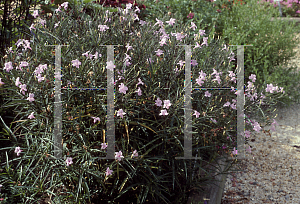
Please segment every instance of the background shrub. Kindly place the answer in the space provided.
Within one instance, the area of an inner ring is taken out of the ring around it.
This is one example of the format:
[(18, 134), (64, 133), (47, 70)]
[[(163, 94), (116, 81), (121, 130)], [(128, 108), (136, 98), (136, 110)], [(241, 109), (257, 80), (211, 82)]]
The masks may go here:
[[(217, 26), (219, 26), (222, 31), (221, 36), (227, 44), (238, 45), (245, 45), (254, 44), (250, 47), (245, 47), (244, 57), (245, 79), (247, 83), (250, 74), (256, 74), (258, 83), (262, 85), (261, 89), (266, 89), (266, 84), (278, 82), (278, 86), (282, 86), (286, 92), (286, 95), (280, 98), (278, 102), (284, 102), (289, 104), (299, 98), (299, 93), (294, 91), (295, 84), (298, 83), (299, 78), (298, 75), (292, 72), (296, 67), (287, 67), (287, 62), (297, 54), (292, 50), (299, 44), (299, 40), (294, 39), (295, 32), (299, 31), (294, 22), (289, 24), (284, 21), (278, 20), (270, 21), (272, 16), (279, 17), (278, 8), (270, 7), (266, 8), (262, 7), (255, 1), (247, 1), (247, 4), (234, 6), (230, 11), (224, 10), (224, 14), (220, 16)], [(233, 50), (236, 52), (237, 47), (233, 46)]]
[[(192, 97), (200, 99), (193, 101), (193, 109), (208, 113), (199, 119), (193, 118), (194, 130), (199, 133), (194, 135), (193, 154), (203, 157), (201, 163), (188, 160), (175, 160), (174, 157), (183, 156), (182, 152), (184, 120), (183, 99), (184, 71), (176, 63), (185, 56), (184, 48), (176, 47), (175, 36), (168, 44), (173, 49), (159, 48), (164, 50), (164, 55), (159, 57), (154, 54), (160, 39), (155, 39), (154, 32), (160, 27), (139, 27), (126, 19), (123, 23), (118, 15), (112, 16), (110, 30), (99, 34), (97, 30), (98, 25), (103, 25), (106, 20), (104, 12), (96, 14), (97, 20), (88, 22), (89, 18), (76, 18), (82, 12), (82, 7), (75, 7), (79, 10), (72, 11), (67, 15), (63, 14), (53, 15), (46, 23), (45, 27), (37, 26), (31, 52), (14, 46), (14, 51), (23, 53), (18, 57), (10, 53), (6, 61), (12, 61), (14, 66), (21, 61), (28, 61), (31, 65), (20, 77), (20, 81), (27, 84), (28, 93), (35, 93), (35, 101), (30, 103), (14, 84), (19, 70), (12, 70), (14, 77), (7, 78), (2, 71), (1, 79), (6, 83), (0, 88), (7, 91), (3, 107), (14, 106), (18, 117), (13, 121), (18, 124), (12, 131), (12, 136), (18, 136), (11, 147), (2, 148), (6, 161), (1, 159), (1, 182), (4, 188), (20, 192), (16, 195), (21, 202), (34, 201), (52, 192), (52, 197), (57, 201), (82, 202), (100, 200), (104, 202), (112, 201), (145, 202), (186, 202), (188, 191), (192, 188), (201, 190), (203, 186), (213, 178), (202, 177), (192, 178), (186, 176), (203, 167), (203, 163), (211, 163), (216, 157), (216, 145), (228, 144), (227, 153), (234, 144), (235, 126), (231, 123), (237, 113), (229, 114), (215, 125), (209, 118), (217, 118), (228, 111), (221, 107), (225, 100), (236, 99), (235, 93), (225, 92), (212, 93), (214, 97), (206, 98), (203, 91), (194, 91)], [(50, 80), (54, 78), (54, 59), (53, 48), (44, 45), (69, 44), (68, 48), (62, 48), (62, 71), (63, 87), (70, 86), (69, 81), (79, 88), (89, 87), (93, 84), (98, 87), (106, 87), (106, 48), (99, 47), (100, 44), (123, 44), (123, 46), (115, 49), (115, 64), (120, 82), (116, 80), (116, 92), (121, 82), (128, 87), (128, 95), (116, 93), (115, 110), (122, 109), (126, 112), (125, 118), (116, 117), (116, 151), (122, 151), (125, 158), (120, 162), (98, 159), (107, 153), (99, 148), (105, 137), (105, 100), (101, 95), (108, 94), (94, 91), (65, 91), (61, 100), (69, 102), (63, 105), (63, 139), (64, 155), (73, 158), (73, 165), (65, 167), (65, 160), (48, 160), (51, 156), (51, 139), (54, 119), (53, 115), (54, 87)], [(208, 73), (212, 72), (211, 67), (224, 72), (223, 81), (227, 72), (231, 67), (227, 60), (228, 52), (220, 50), (223, 46), (221, 41), (208, 39), (208, 46), (203, 45), (203, 49), (196, 49), (193, 54), (199, 65), (192, 69), (193, 82), (197, 79), (200, 69)], [(158, 98), (171, 101), (172, 105), (166, 118), (159, 116), (160, 108), (153, 103)], [(175, 27), (178, 32), (183, 31), (189, 33), (188, 37), (183, 40), (182, 44), (191, 44), (196, 31), (190, 30), (181, 23)], [(44, 74), (45, 80), (39, 83), (32, 73), (39, 64), (48, 64)], [(123, 57), (126, 52), (126, 41), (133, 46), (129, 68), (125, 66)], [(82, 56), (88, 50), (93, 54), (98, 51), (103, 55), (94, 61)], [(138, 76), (143, 81), (145, 86), (140, 86), (144, 95), (140, 96), (135, 93)], [(104, 180), (107, 166), (115, 172), (109, 179), (109, 183)], [(79, 69), (71, 65), (71, 61), (78, 57), (82, 63)], [(137, 160), (128, 158), (136, 148), (140, 156)], [(14, 149), (19, 145), (23, 151), (20, 157), (15, 156)], [(99, 123), (93, 124), (92, 116), (102, 118)], [(33, 111), (36, 119), (29, 120), (28, 117)], [(216, 82), (210, 82), (205, 85), (211, 88)], [(152, 58), (154, 62), (147, 64), (147, 58)], [(170, 26), (166, 28), (168, 33), (174, 29)], [(60, 21), (59, 27), (54, 28), (54, 24)], [(173, 70), (179, 68), (178, 77)], [(165, 17), (163, 21), (170, 20)], [(201, 134), (206, 135), (205, 140)], [(166, 90), (160, 89), (166, 86)]]

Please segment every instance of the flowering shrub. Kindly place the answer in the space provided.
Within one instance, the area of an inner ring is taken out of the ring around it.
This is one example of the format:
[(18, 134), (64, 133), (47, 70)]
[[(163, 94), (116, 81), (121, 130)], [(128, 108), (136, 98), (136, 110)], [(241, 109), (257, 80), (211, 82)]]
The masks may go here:
[(170, 16), (170, 18), (175, 18), (181, 22), (185, 25), (190, 25), (192, 21), (195, 25), (200, 26), (200, 25), (206, 30), (213, 30), (212, 35), (214, 34), (215, 24), (217, 20), (221, 14), (216, 10), (219, 8), (214, 7), (212, 3), (205, 0), (200, 0), (202, 1), (196, 0), (189, 1), (173, 0), (163, 0), (165, 1), (158, 0), (153, 2), (152, 0), (145, 0), (141, 2), (146, 6), (146, 10), (144, 11), (145, 17), (143, 15), (140, 19), (151, 22), (155, 22), (157, 18), (161, 18), (165, 16)]
[[(284, 0), (280, 2), (281, 7), (282, 11), (282, 16), (285, 17), (289, 17), (287, 16), (294, 17), (299, 17), (300, 11), (300, 5), (298, 0)], [(278, 2), (276, 2), (272, 0), (262, 0), (257, 2), (258, 4), (263, 5), (267, 7), (271, 6), (277, 8), (278, 13)]]
[[(83, 18), (75, 20), (70, 16), (79, 10), (64, 11), (69, 5), (65, 2), (59, 6), (54, 15), (48, 20), (40, 19), (37, 24), (28, 25), (28, 29), (36, 34), (31, 40), (19, 39), (13, 48), (8, 49), (1, 73), (1, 87), (6, 99), (4, 106), (16, 106), (18, 118), (13, 122), (19, 124), (12, 128), (5, 125), (7, 133), (12, 138), (13, 146), (0, 149), (7, 161), (0, 164), (4, 172), (0, 174), (1, 188), (6, 190), (4, 194), (11, 202), (27, 202), (46, 197), (58, 202), (112, 202), (143, 203), (147, 202), (162, 203), (186, 202), (189, 189), (200, 189), (208, 179), (199, 176), (194, 178), (185, 176), (202, 168), (201, 163), (188, 160), (176, 160), (175, 157), (184, 156), (184, 106), (185, 56), (191, 54), (191, 61), (192, 95), (193, 155), (198, 155), (202, 161), (208, 163), (215, 159), (217, 150), (222, 157), (239, 154), (236, 145), (236, 109), (237, 103), (236, 96), (243, 93), (236, 90), (237, 72), (231, 64), (235, 54), (223, 42), (207, 37), (207, 31), (193, 22), (189, 25), (176, 23), (176, 19), (165, 17), (153, 24), (138, 19), (135, 13), (140, 10), (128, 3), (125, 10), (119, 9), (120, 16), (105, 12), (95, 13), (96, 18), (89, 20)], [(54, 85), (52, 79), (61, 80), (63, 89), (61, 95), (62, 107), (63, 159), (52, 160), (52, 139), (54, 123)], [(107, 139), (106, 128), (108, 103), (105, 97), (109, 94), (104, 89), (109, 81), (106, 70), (115, 70), (117, 75), (111, 82), (115, 87), (114, 117), (115, 125), (115, 155), (113, 160), (101, 159), (107, 155)], [(284, 92), (282, 88), (271, 84), (262, 92), (257, 93), (255, 88), (256, 76), (251, 74), (246, 91), (247, 95), (245, 115), (251, 106), (267, 103), (274, 94), (279, 95)], [(56, 54), (50, 45), (70, 45), (61, 49), (61, 76), (54, 71)], [(246, 130), (243, 135), (248, 141), (252, 130), (259, 132), (262, 128), (258, 122), (247, 119)], [(100, 45), (121, 45), (114, 48), (114, 61), (108, 61), (107, 48)], [(175, 45), (192, 45), (192, 53), (187, 54), (184, 47)], [(39, 12), (34, 10), (33, 14), (37, 19)], [(228, 90), (218, 90), (218, 87), (228, 87)], [(247, 145), (247, 151), (251, 152), (251, 147)], [(133, 22), (138, 20), (139, 26)], [(96, 90), (81, 90), (92, 88)]]

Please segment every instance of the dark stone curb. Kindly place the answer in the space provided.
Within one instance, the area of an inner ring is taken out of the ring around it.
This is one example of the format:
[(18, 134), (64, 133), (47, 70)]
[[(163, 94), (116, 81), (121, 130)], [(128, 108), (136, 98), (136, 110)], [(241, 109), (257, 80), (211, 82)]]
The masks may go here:
[[(216, 181), (211, 182), (208, 186), (205, 187), (205, 192), (201, 192), (193, 191), (190, 193), (189, 198), (187, 204), (196, 204), (205, 203), (205, 200), (207, 204), (219, 204), (221, 203), (225, 185), (227, 179), (228, 173), (229, 175), (230, 170), (225, 174), (220, 174), (216, 176), (215, 177)], [(234, 158), (228, 157), (227, 159), (223, 158), (224, 159), (220, 159), (216, 162), (215, 160), (213, 163), (214, 166), (218, 165), (218, 170), (216, 171), (221, 172), (226, 171), (230, 166), (230, 164)], [(207, 167), (206, 165), (204, 168), (206, 171), (216, 168), (210, 165)], [(246, 159), (238, 157), (238, 160), (242, 159)]]

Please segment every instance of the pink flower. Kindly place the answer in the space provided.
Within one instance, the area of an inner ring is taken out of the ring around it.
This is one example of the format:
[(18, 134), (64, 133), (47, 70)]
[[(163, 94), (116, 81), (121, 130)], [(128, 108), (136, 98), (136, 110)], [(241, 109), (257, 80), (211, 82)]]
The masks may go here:
[(28, 98), (26, 99), (29, 100), (31, 102), (32, 102), (36, 99), (34, 99), (34, 94), (30, 93)]
[(94, 123), (98, 122), (97, 121), (97, 119), (100, 123), (100, 118), (98, 117), (91, 117), (94, 119)]
[(230, 106), (230, 102), (226, 102), (223, 106), (223, 107)]
[(21, 85), (20, 81), (20, 77), (19, 77), (16, 79), (16, 83), (15, 83), (18, 88), (20, 84)]
[(233, 155), (237, 155), (238, 154), (238, 150), (235, 149), (235, 146), (232, 152)]
[(195, 45), (194, 49), (197, 48), (203, 48), (198, 44), (200, 43), (196, 42), (196, 47)]
[(191, 13), (186, 17), (192, 19), (194, 17), (194, 13)]
[(54, 28), (58, 27), (58, 26), (60, 22), (60, 21), (57, 23), (55, 23)]
[(132, 46), (131, 45), (130, 47), (128, 42), (126, 46), (128, 52), (131, 48), (132, 50)]
[[(225, 43), (224, 48), (223, 47), (221, 51), (224, 50), (228, 51), (227, 45)], [(228, 72), (233, 72), (231, 71), (230, 71)]]
[(118, 159), (116, 160), (121, 161), (122, 158), (124, 158), (124, 156), (122, 156), (122, 152), (120, 150), (119, 152), (115, 152), (115, 159)]
[(24, 95), (26, 93), (23, 91), (27, 91), (26, 86), (28, 85), (24, 84), (22, 85), (20, 85), (19, 88), (21, 88), (20, 93), (21, 91)]
[(108, 62), (107, 63), (107, 67), (106, 68), (111, 70), (112, 72), (113, 70), (116, 66), (114, 65), (112, 61)]
[(46, 22), (46, 20), (44, 20), (40, 19), (40, 23), (41, 25), (42, 23), (43, 27)]
[(55, 11), (56, 12), (58, 13), (60, 11), (61, 12), (60, 8), (62, 7), (60, 5), (57, 10), (56, 8)]
[(140, 9), (136, 6), (136, 10), (133, 12), (137, 13), (136, 12), (140, 13)]
[(31, 15), (34, 16), (35, 19), (38, 15), (39, 17), (38, 10), (34, 10), (33, 14)]
[(138, 80), (139, 81), (137, 85), (141, 84), (144, 85), (144, 84), (139, 77)]
[[(36, 76), (38, 80), (38, 82), (40, 82), (44, 80), (45, 78), (46, 77), (41, 77), (40, 73), (39, 75)], [(57, 75), (56, 78), (58, 78)]]
[(211, 95), (207, 90), (205, 93), (205, 97), (211, 97)]
[(107, 144), (105, 143), (101, 143), (101, 149), (106, 149), (107, 148)]
[(139, 22), (142, 26), (146, 24), (146, 21), (140, 20), (140, 22)]
[(162, 27), (163, 27), (163, 22), (160, 20), (159, 20), (156, 18), (157, 23), (154, 24), (154, 26), (158, 24)]
[(110, 175), (114, 172), (108, 168), (110, 167), (107, 167), (107, 169), (105, 173), (107, 177), (108, 176)]
[(179, 63), (176, 63), (180, 65), (181, 68), (185, 62), (181, 60), (180, 59)]
[(126, 92), (128, 89), (122, 82), (121, 85), (119, 85), (120, 88), (119, 89), (120, 93), (122, 93), (126, 94)]
[(206, 77), (206, 73), (204, 73), (201, 69), (201, 72), (199, 72), (199, 79), (203, 80), (207, 80), (204, 78)]
[(5, 66), (4, 69), (8, 72), (13, 69), (12, 62), (7, 62), (6, 64), (5, 62)]
[(21, 150), (19, 146), (15, 148), (15, 154), (16, 152), (18, 157), (20, 154), (23, 150)]
[(256, 75), (255, 74), (251, 74), (251, 76), (249, 76), (249, 80), (250, 79), (253, 81), (251, 82), (255, 82), (256, 78)]
[(198, 78), (197, 77), (196, 82), (199, 86), (203, 86), (201, 85), (205, 82), (201, 80), (203, 80), (204, 79)]
[(203, 43), (200, 45), (206, 44), (204, 45), (208, 46), (207, 41), (208, 37), (203, 37)]
[(155, 51), (157, 56), (161, 56), (159, 55), (163, 54), (163, 51), (159, 49), (157, 50), (159, 51)]
[(2, 78), (0, 78), (0, 86), (4, 84), (6, 83), (2, 82)]
[(12, 47), (10, 47), (8, 51), (8, 55), (10, 53), (15, 53), (12, 51)]
[(137, 88), (139, 89), (134, 92), (137, 92), (140, 97), (142, 95), (140, 87)]
[(173, 26), (173, 24), (174, 24), (176, 19), (171, 18), (170, 21), (166, 21), (168, 24)]
[(249, 138), (251, 133), (250, 131), (246, 130), (245, 133), (244, 133), (246, 138)]
[(20, 66), (19, 64), (19, 68), (22, 72), (22, 68), (21, 70), (22, 67), (30, 65), (27, 63), (29, 62), (23, 61), (22, 60)]
[(261, 128), (259, 124), (257, 123), (259, 122), (255, 122), (254, 125), (253, 131), (254, 130), (256, 131), (259, 132)]
[(163, 108), (165, 108), (169, 109), (169, 108), (172, 104), (171, 105), (170, 100), (164, 100), (164, 104)]
[(65, 161), (67, 166), (68, 166), (73, 163), (72, 160), (72, 158), (71, 157), (67, 157), (66, 161)]
[(81, 66), (81, 62), (77, 59), (75, 60), (70, 61), (73, 63), (72, 66), (76, 66), (78, 69), (80, 64)]
[(67, 10), (68, 4), (70, 2), (65, 2), (62, 4), (60, 5), (63, 6), (65, 10)]
[(195, 30), (197, 27), (192, 21), (191, 24), (192, 26), (189, 28)]
[(90, 57), (89, 56), (89, 54), (87, 54), (91, 51), (87, 51), (87, 52), (82, 54), (82, 56)]
[(161, 110), (161, 113), (158, 115), (168, 115), (167, 110)]
[(138, 155), (137, 150), (134, 150), (132, 156), (133, 157), (138, 157)]
[(180, 33), (172, 33), (171, 32), (172, 36), (176, 36), (176, 40), (182, 41), (182, 40), (186, 35), (187, 37), (187, 34), (183, 35)]
[(211, 118), (209, 119), (215, 123), (216, 123), (218, 122), (214, 119)]
[(33, 112), (27, 117), (30, 119), (36, 118), (34, 116), (34, 112)]
[(205, 30), (199, 30), (199, 33), (202, 37), (205, 33)]
[(18, 47), (23, 44), (23, 39), (20, 39), (14, 44), (18, 46), (16, 47)]
[(191, 60), (191, 65), (195, 66), (198, 65), (197, 61), (195, 60)]
[[(93, 55), (95, 59), (98, 59), (98, 52), (97, 52)], [(99, 58), (100, 57), (103, 55), (99, 54)]]
[[(30, 49), (32, 50), (30, 46), (30, 42), (28, 40), (24, 40), (23, 38), (23, 45), (26, 51), (28, 47)], [(46, 21), (45, 20), (45, 22), (46, 22)]]
[(98, 25), (98, 27), (99, 31), (103, 32), (104, 31), (107, 29), (108, 29), (110, 28), (106, 25)]
[(296, 13), (300, 13), (300, 10), (297, 10)]
[(162, 105), (162, 101), (158, 98), (157, 99), (155, 102), (156, 102), (155, 105), (157, 106), (162, 106), (161, 103)]
[(33, 29), (34, 29), (36, 28), (32, 26), (35, 24), (31, 24), (30, 29), (29, 27), (30, 31)]
[(278, 125), (278, 124), (274, 118), (273, 121), (272, 125)]
[(118, 112), (117, 110), (117, 116), (121, 116), (119, 117), (123, 118), (123, 115), (127, 113), (123, 112), (122, 108), (121, 110), (120, 108)]
[(230, 105), (232, 109), (236, 109), (236, 104), (233, 103)]
[(200, 113), (198, 111), (194, 110), (194, 114), (192, 115), (196, 115), (196, 118), (199, 118)]

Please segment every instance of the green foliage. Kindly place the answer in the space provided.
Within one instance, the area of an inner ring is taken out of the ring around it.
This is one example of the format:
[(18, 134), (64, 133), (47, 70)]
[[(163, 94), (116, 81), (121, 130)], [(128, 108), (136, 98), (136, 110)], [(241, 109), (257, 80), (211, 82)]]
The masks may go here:
[[(259, 91), (266, 88), (266, 84), (274, 83), (278, 83), (278, 86), (282, 86), (285, 90), (289, 90), (287, 83), (297, 80), (294, 78), (288, 78), (289, 75), (285, 74), (281, 76), (281, 80), (279, 80), (275, 76), (281, 73), (277, 67), (281, 66), (286, 67), (286, 62), (297, 54), (293, 50), (300, 41), (292, 39), (296, 30), (295, 22), (288, 24), (284, 21), (278, 20), (270, 21), (271, 17), (274, 16), (278, 17), (278, 8), (270, 7), (266, 8), (262, 7), (254, 0), (249, 2), (245, 5), (237, 5), (233, 7), (231, 11), (224, 11), (224, 13), (219, 20), (218, 25), (222, 31), (221, 37), (225, 40), (226, 44), (237, 45), (248, 45), (252, 44), (254, 46), (245, 47), (244, 58), (245, 80), (248, 81), (248, 77), (252, 74), (256, 75), (258, 84), (262, 85)], [(282, 101), (292, 101), (287, 93), (285, 96), (278, 100)], [(292, 93), (292, 100), (296, 99), (296, 93)], [(232, 47), (234, 51), (238, 48)]]
[[(14, 69), (8, 73), (3, 70), (1, 77), (5, 84), (0, 89), (5, 98), (2, 108), (13, 107), (17, 116), (14, 120), (15, 127), (7, 126), (6, 131), (10, 134), (13, 146), (0, 149), (5, 156), (5, 160), (1, 158), (1, 168), (0, 181), (3, 185), (2, 189), (9, 189), (20, 203), (35, 202), (42, 197), (46, 197), (57, 203), (88, 203), (93, 202), (114, 203), (132, 203), (185, 203), (190, 189), (200, 190), (214, 179), (196, 172), (204, 171), (204, 164), (211, 163), (219, 157), (226, 157), (235, 145), (236, 125), (236, 111), (222, 105), (237, 98), (230, 90), (211, 90), (212, 97), (205, 97), (204, 90), (192, 90), (192, 109), (201, 113), (199, 117), (192, 116), (193, 132), (193, 156), (202, 157), (198, 161), (174, 159), (183, 155), (184, 133), (184, 94), (185, 68), (179, 66), (178, 62), (185, 59), (185, 47), (176, 45), (195, 45), (194, 34), (207, 25), (198, 25), (196, 30), (189, 29), (190, 25), (178, 22), (172, 27), (164, 22), (170, 20), (169, 16), (157, 17), (165, 23), (165, 32), (171, 35), (164, 46), (159, 46), (160, 38), (154, 34), (159, 31), (159, 25), (153, 26), (153, 23), (142, 26), (129, 15), (127, 20), (121, 21), (120, 13), (107, 13), (92, 6), (80, 4), (71, 9), (68, 14), (62, 12), (47, 19), (46, 26), (36, 25), (35, 36), (31, 45), (32, 50), (23, 50), (14, 46), (15, 53), (10, 53), (5, 62), (11, 61), (15, 68), (22, 61), (26, 61), (31, 65), (20, 70)], [(123, 151), (123, 161), (99, 159), (106, 156), (107, 152), (99, 147), (107, 140), (106, 127), (107, 103), (105, 90), (62, 90), (63, 160), (52, 160), (52, 138), (54, 123), (54, 86), (51, 82), (54, 77), (54, 48), (46, 45), (70, 45), (62, 48), (61, 66), (62, 70), (62, 87), (78, 87), (82, 88), (107, 86), (107, 48), (99, 45), (122, 45), (114, 48), (115, 82), (115, 111), (122, 109), (126, 114), (123, 119), (115, 113), (115, 152)], [(212, 68), (223, 73), (220, 81), (228, 87), (237, 85), (226, 77), (230, 69), (236, 74), (233, 64), (228, 62), (229, 50), (223, 50), (224, 40), (213, 38), (214, 26), (206, 34), (208, 46), (202, 45), (201, 49), (192, 47), (192, 59), (197, 61), (198, 65), (191, 68), (193, 88), (201, 87), (195, 84), (201, 70), (206, 73), (208, 80), (203, 87), (218, 87), (222, 85), (212, 80)], [(168, 115), (160, 115), (161, 108), (154, 103), (158, 99), (170, 101), (172, 105), (167, 109)], [(41, 64), (49, 65), (42, 75), (46, 79), (38, 83), (33, 71)], [(27, 84), (27, 90), (24, 96), (14, 82), (19, 75), (21, 83)], [(103, 55), (97, 59), (90, 59), (81, 54), (89, 51), (89, 55), (97, 52)], [(188, 34), (181, 42), (170, 34), (176, 32)], [(126, 94), (120, 93), (119, 88), (122, 82), (128, 89)], [(73, 67), (71, 61), (77, 59), (81, 62), (80, 68)], [(65, 161), (67, 156), (73, 158), (73, 164), (67, 167)], [(131, 65), (126, 66), (124, 58), (125, 54), (129, 54)], [(19, 157), (13, 152), (18, 145), (23, 151)], [(34, 93), (35, 102), (27, 101), (28, 93)], [(99, 25), (108, 25), (109, 29), (104, 32), (99, 31)], [(85, 6), (91, 6), (89, 15), (82, 12)], [(139, 152), (139, 158), (130, 158), (135, 149)], [(111, 176), (104, 175), (108, 166), (113, 172)], [(93, 123), (92, 117), (101, 117), (101, 122)], [(200, 45), (203, 41), (203, 36), (198, 35), (196, 40)], [(218, 152), (217, 146), (226, 145), (226, 149)], [(164, 54), (158, 57), (155, 53), (160, 48)], [(27, 119), (33, 111), (36, 119)], [(139, 86), (142, 92), (140, 97), (136, 91)], [(5, 191), (4, 195), (10, 199), (12, 195)], [(138, 86), (138, 77), (144, 84)], [(127, 43), (134, 48), (127, 50)], [(112, 22), (105, 23), (110, 17)], [(53, 27), (60, 20), (59, 26)], [(217, 119), (216, 124), (210, 119)], [(195, 172), (195, 177), (190, 176)], [(21, 52), (20, 56), (15, 55)]]
[[(207, 30), (212, 30), (217, 20), (221, 14), (217, 12), (217, 8), (213, 7), (213, 3), (203, 0), (199, 0), (195, 1), (191, 0), (187, 1), (174, 0), (160, 1), (147, 0), (143, 1), (137, 1), (138, 3), (142, 3), (147, 6), (144, 12), (145, 18), (140, 19), (145, 20), (151, 22), (156, 22), (155, 18), (160, 18), (165, 16), (169, 16), (170, 18), (174, 18), (178, 21), (182, 22), (185, 25), (191, 26), (191, 22), (195, 23), (197, 27), (201, 26)], [(195, 15), (192, 19), (187, 17), (191, 12)]]

